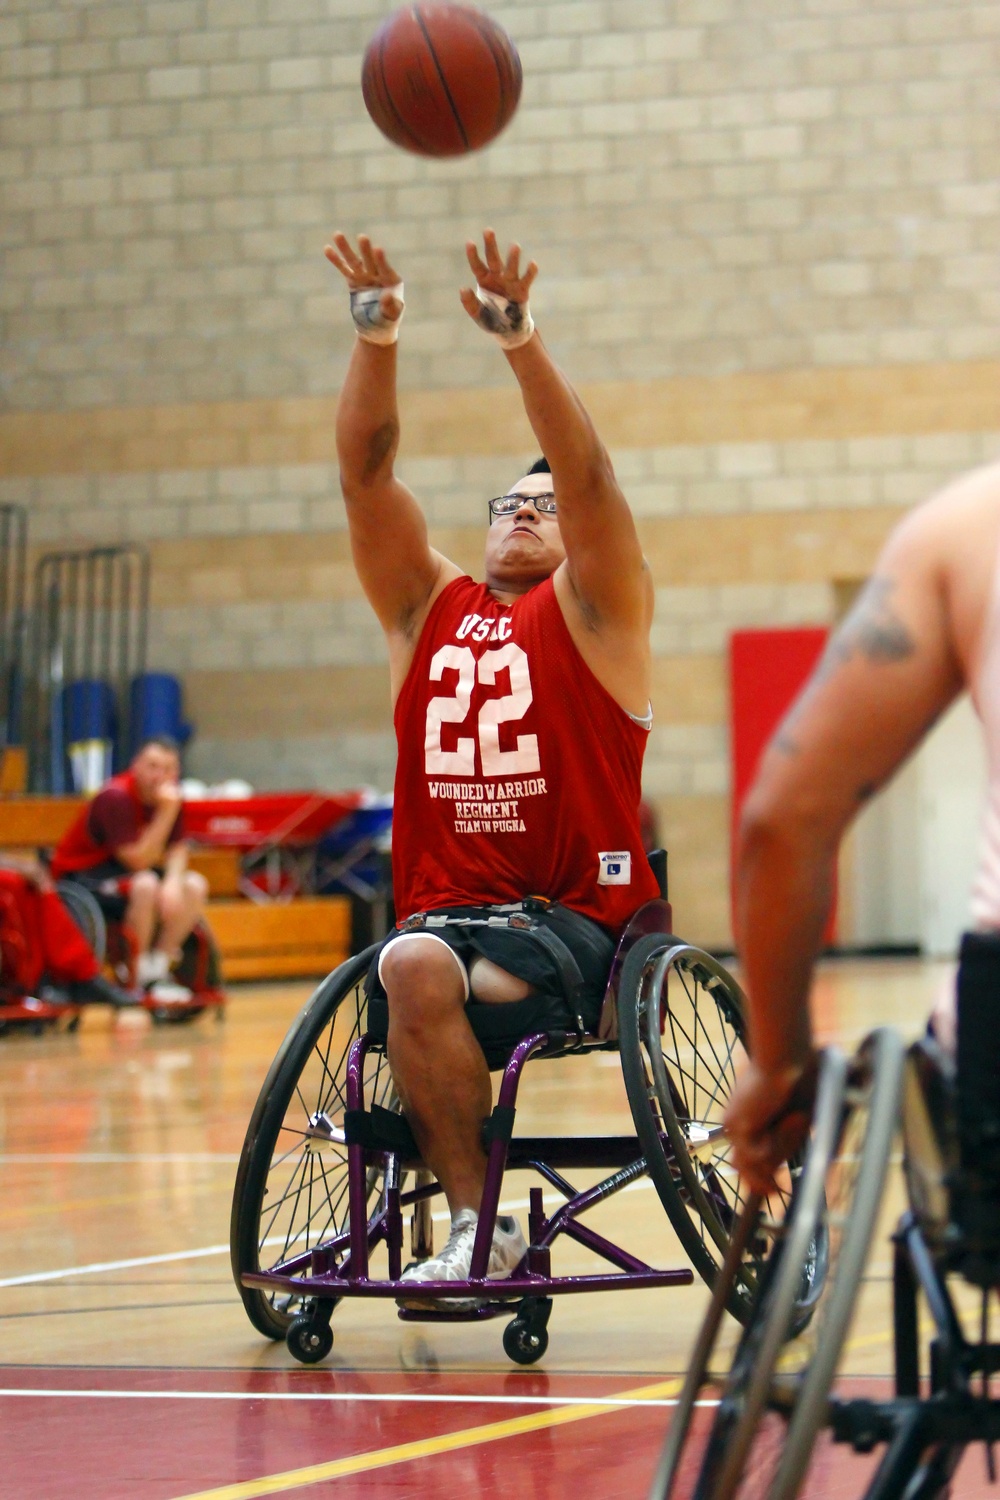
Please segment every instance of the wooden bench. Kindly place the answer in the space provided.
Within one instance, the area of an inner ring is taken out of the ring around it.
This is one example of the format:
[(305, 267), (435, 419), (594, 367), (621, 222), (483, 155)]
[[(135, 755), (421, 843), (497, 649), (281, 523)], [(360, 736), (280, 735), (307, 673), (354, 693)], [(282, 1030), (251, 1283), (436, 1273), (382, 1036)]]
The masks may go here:
[[(301, 898), (289, 903), (260, 905), (243, 899), (210, 899), (207, 919), (219, 946), (226, 980), (322, 976), (350, 954), (351, 926), (350, 901), (343, 897), (324, 898)], [(54, 847), (86, 802), (79, 797), (0, 797), (0, 850), (32, 852)], [(236, 850), (191, 846), (190, 867), (206, 875), (211, 897), (233, 898), (238, 888), (239, 854)]]
[(223, 955), (224, 975), (229, 980), (304, 977), (321, 977), (345, 960), (350, 953), (351, 911), (349, 899), (336, 897), (301, 897), (287, 903), (256, 904), (246, 900), (224, 900), (211, 902), (207, 916)]

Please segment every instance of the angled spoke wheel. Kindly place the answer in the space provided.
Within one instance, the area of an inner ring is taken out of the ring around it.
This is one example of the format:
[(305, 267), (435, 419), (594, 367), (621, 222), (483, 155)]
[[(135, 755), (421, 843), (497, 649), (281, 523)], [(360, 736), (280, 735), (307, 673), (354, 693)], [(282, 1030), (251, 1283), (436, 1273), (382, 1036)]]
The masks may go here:
[[(655, 1500), (792, 1500), (808, 1482), (811, 1495), (823, 1493), (821, 1446), (816, 1441), (827, 1411), (829, 1393), (850, 1321), (878, 1213), (898, 1112), (902, 1072), (902, 1045), (896, 1033), (884, 1029), (872, 1034), (849, 1066), (835, 1048), (823, 1055), (811, 1138), (785, 1227), (761, 1276), (759, 1295), (726, 1375), (707, 1373), (712, 1350), (700, 1340), (701, 1361), (691, 1372), (676, 1422), (671, 1427), (653, 1494)], [(800, 1311), (806, 1287), (813, 1290), (808, 1320), (801, 1319)]]
[[(231, 1257), (234, 1276), (251, 1322), (266, 1337), (284, 1338), (293, 1319), (304, 1310), (301, 1298), (241, 1286), (241, 1273), (274, 1269), (345, 1234), (349, 1225), (347, 1159), (344, 1125), (346, 1106), (346, 1063), (351, 1044), (365, 1029), (366, 1005), (363, 984), (373, 949), (348, 960), (323, 981), (293, 1023), (266, 1078), (248, 1128), (236, 1180), (231, 1220)], [(388, 1066), (383, 1053), (370, 1053), (365, 1063), (365, 1103), (396, 1108)], [(380, 1173), (372, 1168), (368, 1180), (370, 1203), (380, 1189)]]
[[(746, 1203), (747, 1193), (731, 1161), (722, 1119), (745, 1052), (744, 996), (733, 976), (712, 956), (665, 934), (640, 938), (626, 959), (619, 988), (619, 1028), (622, 1064), (632, 1114), (652, 1179), (666, 1211), (696, 1271), (713, 1286)], [(762, 1205), (757, 1232), (747, 1238), (743, 1258), (729, 1288), (727, 1307), (739, 1320), (747, 1319), (761, 1264), (772, 1246), (772, 1226), (782, 1223), (791, 1193), (791, 1173), (779, 1193)]]

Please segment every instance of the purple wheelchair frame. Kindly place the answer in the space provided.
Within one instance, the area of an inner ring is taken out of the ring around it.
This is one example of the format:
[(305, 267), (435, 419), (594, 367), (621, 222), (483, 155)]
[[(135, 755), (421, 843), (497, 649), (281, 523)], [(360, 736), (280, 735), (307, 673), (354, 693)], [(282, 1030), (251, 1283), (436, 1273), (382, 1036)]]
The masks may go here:
[[(695, 1277), (690, 1267), (659, 1271), (577, 1220), (579, 1215), (646, 1174), (645, 1158), (636, 1136), (568, 1137), (513, 1137), (513, 1125), (518, 1087), (525, 1063), (549, 1045), (548, 1033), (534, 1033), (516, 1045), (504, 1070), (496, 1107), (486, 1123), (487, 1171), (469, 1277), (466, 1281), (402, 1282), (403, 1212), (443, 1191), (436, 1181), (401, 1192), (401, 1172), (424, 1167), (412, 1144), (391, 1145), (356, 1127), (347, 1131), (349, 1225), (346, 1233), (291, 1258), (268, 1272), (243, 1272), (243, 1285), (314, 1300), (308, 1329), (318, 1341), (326, 1334), (335, 1305), (344, 1297), (446, 1299), (477, 1299), (478, 1306), (464, 1311), (443, 1308), (399, 1309), (399, 1318), (410, 1321), (476, 1321), (514, 1312), (513, 1303), (534, 1307), (534, 1323), (544, 1329), (554, 1294), (690, 1285)], [(550, 1217), (544, 1212), (542, 1187), (529, 1188), (528, 1251), (512, 1277), (491, 1281), (486, 1274), (505, 1170), (532, 1169), (567, 1199)], [(671, 932), (671, 908), (667, 901), (653, 900), (637, 910), (618, 942), (602, 1009), (615, 1005), (622, 968), (629, 949), (642, 935)], [(617, 1269), (609, 1273), (557, 1276), (551, 1273), (551, 1246), (560, 1235), (566, 1235)], [(364, 1061), (373, 1044), (367, 1033), (352, 1043), (347, 1062), (347, 1121), (368, 1121), (363, 1096)], [(577, 1191), (559, 1169), (604, 1168), (612, 1174), (588, 1189)], [(368, 1172), (377, 1163), (385, 1173), (382, 1201), (372, 1219), (368, 1217)], [(370, 1278), (370, 1252), (384, 1240), (388, 1254), (388, 1279)], [(568, 1046), (567, 1051), (617, 1050), (616, 1042), (589, 1035)], [(401, 1118), (393, 1116), (405, 1137), (409, 1132)]]

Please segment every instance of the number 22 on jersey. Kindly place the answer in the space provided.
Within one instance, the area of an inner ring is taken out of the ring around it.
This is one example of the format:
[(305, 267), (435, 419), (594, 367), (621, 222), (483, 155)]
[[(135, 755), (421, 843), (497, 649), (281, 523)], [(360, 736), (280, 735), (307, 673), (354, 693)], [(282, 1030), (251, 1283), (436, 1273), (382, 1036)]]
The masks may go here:
[(476, 740), (471, 737), (459, 737), (455, 751), (443, 750), (441, 740), (442, 724), (463, 724), (469, 713), (475, 680), (484, 686), (494, 686), (499, 672), (509, 670), (510, 693), (484, 701), (478, 715), (478, 745), (483, 776), (503, 776), (538, 772), (541, 768), (536, 734), (517, 735), (515, 750), (500, 750), (500, 724), (522, 720), (533, 702), (528, 659), (522, 648), (512, 641), (497, 649), (487, 651), (477, 661), (470, 647), (447, 644), (437, 651), (431, 660), (429, 672), (431, 682), (441, 682), (446, 669), (456, 670), (458, 677), (453, 695), (433, 697), (427, 707), (425, 738), (425, 769), (428, 774), (467, 776), (476, 775)]

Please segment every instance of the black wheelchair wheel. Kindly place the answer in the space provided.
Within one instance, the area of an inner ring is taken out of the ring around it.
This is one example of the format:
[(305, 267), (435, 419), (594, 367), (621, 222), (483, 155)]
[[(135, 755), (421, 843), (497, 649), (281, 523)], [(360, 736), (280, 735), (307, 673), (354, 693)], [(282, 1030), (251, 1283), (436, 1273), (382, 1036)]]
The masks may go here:
[[(808, 1477), (812, 1493), (824, 1493), (823, 1463), (816, 1441), (828, 1409), (829, 1393), (847, 1334), (879, 1210), (899, 1108), (904, 1050), (897, 1034), (887, 1029), (872, 1033), (848, 1068), (833, 1050), (824, 1055), (812, 1135), (785, 1230), (761, 1278), (760, 1292), (728, 1373), (718, 1384), (718, 1402), (708, 1430), (675, 1435), (673, 1446), (686, 1454), (685, 1464), (675, 1463), (676, 1482), (656, 1495), (689, 1500), (792, 1500)], [(793, 1324), (803, 1286), (816, 1281), (814, 1266), (818, 1246), (827, 1260), (812, 1318), (796, 1335)]]
[[(308, 1310), (308, 1299), (242, 1286), (242, 1273), (274, 1269), (292, 1257), (316, 1248), (348, 1230), (347, 1150), (344, 1141), (347, 1057), (352, 1042), (365, 1031), (367, 1005), (362, 984), (375, 948), (349, 959), (321, 983), (291, 1026), (268, 1072), (249, 1124), (236, 1177), (231, 1217), (231, 1263), (235, 1281), (252, 1325), (266, 1337), (284, 1340), (293, 1321)], [(385, 1054), (371, 1053), (365, 1065), (365, 1104), (397, 1107)], [(369, 1202), (380, 1187), (380, 1175), (372, 1168), (368, 1177)]]
[(107, 951), (107, 930), (105, 917), (94, 895), (82, 885), (73, 880), (60, 880), (56, 886), (57, 894), (94, 953), (99, 965), (104, 963)]
[[(748, 1195), (731, 1163), (722, 1120), (745, 1050), (745, 1000), (737, 982), (715, 958), (671, 936), (656, 934), (640, 939), (628, 954), (620, 979), (618, 1008), (621, 1062), (632, 1115), (651, 1177), (664, 1208), (695, 1270), (713, 1286)], [(730, 1290), (726, 1307), (741, 1321), (747, 1320), (760, 1267), (772, 1244), (772, 1227), (783, 1220), (791, 1190), (791, 1178), (778, 1199), (767, 1201)]]
[[(760, 1276), (753, 1309), (730, 1363), (718, 1355), (716, 1347), (729, 1288), (740, 1272), (744, 1246), (753, 1236), (761, 1199), (751, 1195), (733, 1238), (690, 1360), (685, 1381), (668, 1433), (652, 1490), (653, 1500), (695, 1500), (714, 1495), (733, 1443), (745, 1428), (744, 1419), (752, 1403), (758, 1419), (768, 1394), (749, 1379), (761, 1359), (766, 1341), (779, 1332), (786, 1337), (796, 1303), (817, 1286), (813, 1264), (803, 1277), (786, 1272), (824, 1255), (827, 1245), (823, 1210), (826, 1166), (837, 1139), (843, 1107), (847, 1065), (843, 1054), (832, 1048), (823, 1055), (818, 1075), (811, 1130), (812, 1148), (806, 1156), (806, 1166), (796, 1179), (791, 1206)], [(745, 1449), (737, 1455), (738, 1471), (742, 1472), (747, 1456)], [(776, 1299), (781, 1301), (782, 1313), (777, 1320), (773, 1314)]]

